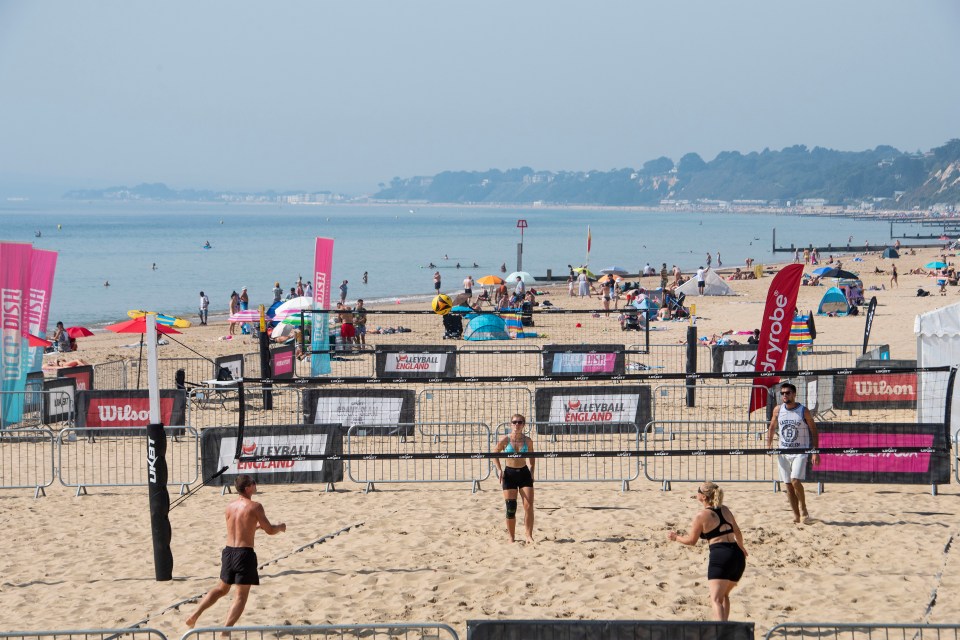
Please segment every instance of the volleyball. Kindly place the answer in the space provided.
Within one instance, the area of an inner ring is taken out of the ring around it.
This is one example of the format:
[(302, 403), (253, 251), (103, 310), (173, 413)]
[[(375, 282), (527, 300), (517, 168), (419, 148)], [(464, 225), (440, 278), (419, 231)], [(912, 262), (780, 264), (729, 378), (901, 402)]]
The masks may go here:
[(438, 294), (432, 301), (432, 308), (435, 313), (439, 315), (446, 315), (452, 310), (453, 303), (450, 297), (444, 294)]

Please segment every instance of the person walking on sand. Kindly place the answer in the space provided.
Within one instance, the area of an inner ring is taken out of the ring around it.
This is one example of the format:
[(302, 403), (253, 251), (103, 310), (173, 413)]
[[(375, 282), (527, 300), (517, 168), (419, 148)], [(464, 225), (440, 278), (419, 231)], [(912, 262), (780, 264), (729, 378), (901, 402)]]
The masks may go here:
[(209, 299), (202, 290), (199, 294), (199, 309), (200, 325), (207, 325), (209, 304)]
[(515, 541), (517, 502), (518, 492), (523, 502), (524, 510), (525, 540), (529, 543), (533, 543), (534, 509), (534, 474), (536, 458), (524, 458), (517, 455), (530, 453), (534, 451), (532, 439), (525, 435), (525, 417), (521, 414), (514, 414), (511, 419), (512, 428), (510, 433), (498, 442), (495, 452), (501, 452), (517, 456), (505, 458), (505, 469), (498, 458), (493, 459), (501, 482), (506, 509), (506, 526), (511, 544)]
[(696, 272), (696, 279), (698, 290), (698, 295), (703, 297), (705, 286), (705, 270), (701, 265)]
[(890, 280), (891, 288), (898, 287), (898, 274), (896, 264), (893, 263), (891, 276)]
[(660, 273), (660, 288), (664, 290), (666, 289), (668, 282), (668, 272), (666, 263), (662, 263), (662, 267)]
[(287, 527), (284, 523), (273, 524), (269, 521), (261, 504), (251, 499), (257, 492), (257, 484), (250, 476), (245, 474), (236, 476), (235, 484), (239, 497), (227, 506), (225, 513), (227, 534), (225, 547), (222, 552), (220, 580), (201, 600), (196, 610), (186, 621), (188, 627), (193, 628), (202, 613), (230, 591), (231, 585), (236, 585), (234, 599), (223, 626), (232, 627), (238, 621), (245, 607), (251, 586), (259, 584), (258, 563), (254, 547), (256, 530), (260, 529), (269, 535), (285, 532)]
[[(240, 309), (239, 297), (235, 289), (230, 296), (229, 307), (230, 315), (236, 314)], [(231, 321), (229, 325), (229, 335), (235, 335), (236, 333), (237, 323)]]
[(356, 343), (360, 345), (365, 345), (366, 326), (367, 320), (367, 311), (364, 305), (363, 299), (358, 299), (353, 313), (354, 319), (355, 335)]
[[(783, 383), (780, 388), (782, 403), (775, 408), (767, 430), (766, 447), (771, 448), (774, 432), (778, 432), (780, 449), (818, 449), (818, 434), (816, 425), (808, 408), (796, 401), (796, 387), (790, 383)], [(796, 454), (782, 454), (778, 456), (779, 475), (786, 488), (787, 495), (794, 515), (794, 524), (809, 520), (809, 514), (805, 502), (805, 495), (801, 481), (805, 479), (808, 459), (808, 454), (798, 453)], [(812, 459), (813, 464), (819, 464), (819, 454), (813, 454)]]
[(709, 548), (708, 581), (711, 603), (715, 619), (719, 621), (728, 621), (730, 612), (729, 593), (736, 587), (744, 572), (748, 553), (745, 548), (742, 534), (730, 509), (723, 505), (723, 491), (714, 482), (705, 482), (697, 488), (695, 497), (703, 508), (694, 518), (686, 535), (671, 531), (667, 536), (670, 541), (676, 541), (689, 546), (695, 545), (699, 539), (707, 540)]

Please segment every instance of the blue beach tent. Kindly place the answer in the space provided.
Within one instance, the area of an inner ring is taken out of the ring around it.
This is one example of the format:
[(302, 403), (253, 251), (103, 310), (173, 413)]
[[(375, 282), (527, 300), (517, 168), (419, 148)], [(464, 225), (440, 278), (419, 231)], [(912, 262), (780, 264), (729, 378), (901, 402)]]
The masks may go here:
[(836, 287), (831, 287), (824, 294), (820, 302), (818, 310), (818, 315), (824, 315), (831, 314), (839, 316), (847, 315), (850, 307), (846, 297), (840, 289)]
[(504, 320), (495, 314), (481, 314), (471, 319), (468, 323), (464, 331), (463, 336), (464, 340), (480, 341), (485, 340), (509, 340), (510, 336), (506, 328)]

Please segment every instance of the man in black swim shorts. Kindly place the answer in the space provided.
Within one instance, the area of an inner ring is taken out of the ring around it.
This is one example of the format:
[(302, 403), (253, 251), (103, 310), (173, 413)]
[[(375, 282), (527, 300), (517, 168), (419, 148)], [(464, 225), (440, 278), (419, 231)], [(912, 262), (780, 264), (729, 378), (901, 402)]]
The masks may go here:
[(201, 599), (196, 611), (185, 622), (192, 629), (203, 612), (228, 593), (232, 585), (236, 585), (235, 597), (223, 626), (233, 627), (244, 610), (251, 585), (259, 585), (258, 563), (254, 548), (254, 538), (258, 527), (271, 536), (287, 530), (284, 522), (273, 526), (267, 518), (263, 506), (251, 499), (257, 491), (256, 482), (248, 475), (238, 475), (234, 481), (239, 497), (227, 506), (225, 514), (227, 529), (226, 545), (222, 552), (222, 565), (219, 583)]

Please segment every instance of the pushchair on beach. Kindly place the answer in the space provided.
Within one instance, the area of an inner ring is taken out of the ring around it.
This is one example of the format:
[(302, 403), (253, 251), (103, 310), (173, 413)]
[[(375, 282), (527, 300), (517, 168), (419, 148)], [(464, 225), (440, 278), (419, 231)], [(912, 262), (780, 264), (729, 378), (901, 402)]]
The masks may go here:
[(444, 329), (443, 339), (458, 339), (462, 338), (463, 332), (463, 319), (461, 315), (456, 313), (449, 313), (442, 318)]

